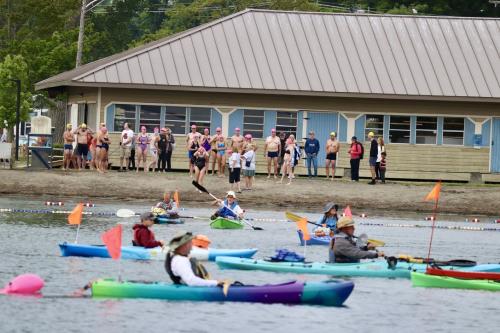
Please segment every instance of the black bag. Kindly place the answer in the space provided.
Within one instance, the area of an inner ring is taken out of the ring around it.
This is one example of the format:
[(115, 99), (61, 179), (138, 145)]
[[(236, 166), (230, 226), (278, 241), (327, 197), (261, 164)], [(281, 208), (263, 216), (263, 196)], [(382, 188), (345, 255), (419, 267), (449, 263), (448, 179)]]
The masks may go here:
[(359, 145), (361, 149), (360, 159), (363, 159), (364, 157), (364, 148), (362, 144), (358, 142)]
[(245, 164), (246, 168), (250, 168), (251, 164), (251, 160), (246, 160)]

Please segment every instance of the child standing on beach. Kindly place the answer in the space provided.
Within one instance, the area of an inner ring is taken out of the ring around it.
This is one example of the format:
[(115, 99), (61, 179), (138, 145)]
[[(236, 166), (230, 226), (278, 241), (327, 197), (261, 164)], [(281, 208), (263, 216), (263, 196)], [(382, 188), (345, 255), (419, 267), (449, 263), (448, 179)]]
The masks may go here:
[(230, 170), (229, 177), (230, 189), (235, 191), (237, 187), (237, 193), (241, 193), (240, 181), (241, 165), (241, 153), (242, 149), (241, 148), (239, 149), (235, 149), (232, 153), (229, 159), (229, 164)]
[(386, 153), (384, 150), (381, 154), (380, 169), (380, 178), (382, 183), (385, 183), (386, 164)]

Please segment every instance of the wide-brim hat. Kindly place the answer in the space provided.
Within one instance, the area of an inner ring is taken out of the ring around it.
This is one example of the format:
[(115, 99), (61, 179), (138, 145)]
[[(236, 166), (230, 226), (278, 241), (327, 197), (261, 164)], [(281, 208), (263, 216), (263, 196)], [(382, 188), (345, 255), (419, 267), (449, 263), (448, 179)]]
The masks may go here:
[(335, 210), (338, 210), (338, 205), (332, 202), (328, 202), (324, 207), (323, 213), (327, 213), (333, 208), (335, 208)]
[(353, 221), (352, 217), (344, 216), (339, 219), (336, 225), (337, 229), (341, 229), (347, 227), (354, 226), (355, 224), (354, 219)]
[(171, 239), (169, 243), (169, 247), (171, 251), (175, 251), (177, 249), (181, 246), (192, 240), (194, 237), (192, 233), (190, 232), (180, 232), (177, 234)]

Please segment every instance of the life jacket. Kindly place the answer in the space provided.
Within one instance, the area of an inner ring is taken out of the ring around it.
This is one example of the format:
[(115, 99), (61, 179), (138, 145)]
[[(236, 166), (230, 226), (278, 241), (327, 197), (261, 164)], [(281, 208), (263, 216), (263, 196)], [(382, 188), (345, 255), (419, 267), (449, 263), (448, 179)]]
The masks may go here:
[(358, 260), (354, 260), (351, 258), (341, 255), (336, 255), (334, 252), (334, 247), (335, 241), (336, 239), (341, 238), (348, 240), (352, 245), (357, 246), (356, 242), (350, 237), (345, 234), (341, 233), (339, 234), (335, 234), (332, 238), (330, 244), (330, 249), (329, 253), (330, 257), (330, 262), (341, 263), (355, 263), (360, 261)]
[[(209, 274), (205, 267), (194, 258), (190, 258), (191, 267), (194, 274), (198, 277), (206, 280), (210, 278)], [(171, 267), (172, 260), (175, 255), (170, 252), (168, 252), (166, 257), (164, 266), (167, 273), (173, 282), (173, 283), (177, 285), (181, 285), (181, 278), (173, 274)]]
[(328, 223), (329, 218), (324, 214), (320, 224), (323, 225), (325, 225), (331, 229), (335, 229), (338, 218), (337, 214), (336, 214), (330, 218), (335, 219), (334, 224), (330, 223)]
[(221, 207), (218, 211), (218, 216), (225, 217), (231, 217), (236, 218), (237, 216), (233, 211), (238, 205), (237, 201), (234, 201), (233, 204), (229, 205), (227, 199), (225, 199), (223, 203), (224, 203), (224, 207)]

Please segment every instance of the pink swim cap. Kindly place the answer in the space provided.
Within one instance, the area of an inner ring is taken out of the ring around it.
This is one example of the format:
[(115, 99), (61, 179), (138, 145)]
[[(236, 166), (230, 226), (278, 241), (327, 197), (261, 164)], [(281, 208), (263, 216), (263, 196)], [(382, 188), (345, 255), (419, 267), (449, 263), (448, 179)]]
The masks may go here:
[(235, 130), (236, 131), (240, 131), (240, 128), (236, 127)]
[(271, 132), (276, 132), (276, 129), (273, 128), (272, 130), (271, 128)]
[(146, 129), (146, 127), (145, 126), (141, 126), (141, 130)]
[(252, 139), (252, 135), (250, 134), (246, 134), (245, 137), (247, 139)]

